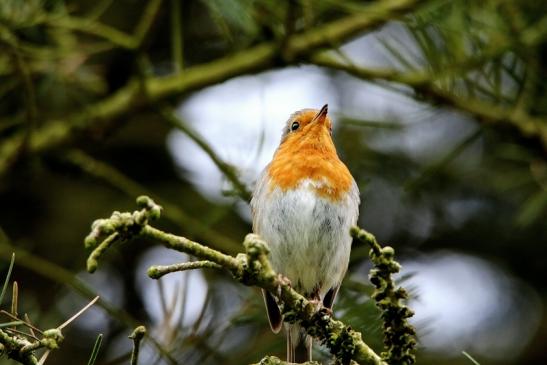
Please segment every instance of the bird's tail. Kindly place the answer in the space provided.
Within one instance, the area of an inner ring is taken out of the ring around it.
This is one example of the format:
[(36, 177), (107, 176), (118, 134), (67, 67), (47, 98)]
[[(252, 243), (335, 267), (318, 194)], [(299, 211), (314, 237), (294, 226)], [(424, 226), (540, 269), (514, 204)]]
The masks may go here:
[(286, 326), (287, 340), (287, 362), (298, 363), (306, 362), (307, 361), (311, 361), (312, 357), (312, 337), (306, 334), (304, 330), (297, 324), (289, 324)]

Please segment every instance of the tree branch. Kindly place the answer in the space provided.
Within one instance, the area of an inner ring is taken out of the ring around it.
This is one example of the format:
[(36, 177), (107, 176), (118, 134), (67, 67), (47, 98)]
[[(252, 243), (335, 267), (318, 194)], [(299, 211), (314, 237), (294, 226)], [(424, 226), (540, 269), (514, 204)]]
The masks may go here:
[[(403, 72), (392, 69), (370, 68), (358, 66), (345, 62), (325, 53), (316, 53), (310, 56), (310, 61), (316, 65), (342, 71), (358, 78), (370, 81), (382, 81), (399, 83), (411, 87), (418, 96), (432, 103), (445, 105), (469, 113), (484, 125), (501, 124), (508, 126), (523, 136), (538, 140), (547, 153), (547, 119), (533, 116), (517, 104), (512, 108), (504, 107), (474, 98), (463, 98), (439, 86), (439, 81), (446, 77), (453, 77), (463, 70), (467, 71), (480, 66), (492, 58), (498, 57), (508, 50), (513, 45), (509, 39), (503, 38), (494, 45), (486, 49), (479, 55), (466, 60), (460, 67), (449, 67), (433, 75), (427, 72)], [(518, 39), (526, 47), (536, 46), (547, 34), (547, 16), (540, 21), (523, 31)]]
[[(344, 364), (348, 364), (352, 360), (362, 364), (386, 365), (385, 361), (378, 355), (362, 340), (361, 333), (354, 331), (347, 325), (332, 318), (324, 307), (320, 308), (292, 289), (287, 279), (274, 272), (267, 258), (269, 251), (267, 244), (255, 234), (248, 234), (244, 240), (245, 254), (239, 254), (235, 257), (220, 252), (186, 238), (164, 232), (149, 225), (149, 221), (158, 218), (162, 208), (146, 197), (138, 197), (137, 202), (141, 209), (132, 213), (124, 213), (114, 212), (111, 218), (97, 220), (93, 223), (91, 232), (85, 239), (85, 246), (93, 249), (88, 259), (88, 271), (94, 271), (101, 256), (106, 248), (117, 242), (126, 241), (136, 237), (144, 238), (160, 243), (168, 248), (189, 254), (203, 260), (196, 263), (176, 264), (169, 267), (151, 267), (148, 275), (157, 279), (161, 274), (178, 270), (205, 267), (221, 268), (230, 272), (237, 281), (249, 286), (256, 286), (267, 290), (277, 296), (286, 322), (299, 322), (307, 332), (327, 346), (332, 354)], [(388, 348), (385, 356), (402, 364), (411, 364), (413, 360), (414, 343), (412, 329), (405, 320), (413, 313), (399, 302), (407, 296), (402, 288), (396, 289), (390, 276), (401, 267), (393, 260), (393, 249), (389, 247), (380, 248), (373, 235), (356, 228), (351, 231), (357, 239), (371, 244), (372, 250), (371, 256), (376, 266), (373, 276), (377, 290), (376, 299), (384, 313), (386, 341)]]
[[(26, 148), (27, 153), (39, 153), (65, 143), (77, 133), (92, 127), (112, 128), (120, 116), (133, 112), (137, 109), (154, 104), (163, 99), (180, 96), (184, 94), (243, 74), (262, 71), (278, 65), (281, 60), (284, 64), (295, 63), (307, 54), (320, 48), (339, 43), (365, 31), (373, 29), (413, 9), (421, 0), (386, 0), (373, 3), (369, 8), (369, 13), (349, 16), (299, 34), (295, 34), (287, 40), (286, 47), (282, 52), (275, 42), (262, 44), (235, 54), (201, 65), (188, 68), (185, 72), (164, 77), (151, 77), (144, 80), (144, 91), (138, 78), (134, 78), (114, 94), (64, 118), (46, 121), (32, 135)], [(0, 148), (0, 175), (6, 172), (15, 160), (23, 135), (19, 133), (6, 140)]]
[(237, 252), (240, 248), (240, 243), (229, 238), (219, 234), (206, 224), (195, 218), (175, 204), (166, 199), (159, 197), (146, 187), (133, 180), (114, 167), (103, 161), (98, 160), (80, 150), (73, 149), (64, 152), (62, 159), (77, 167), (91, 176), (103, 181), (115, 189), (118, 190), (131, 197), (138, 196), (144, 194), (151, 196), (156, 201), (164, 207), (166, 211), (165, 216), (175, 224), (184, 228), (184, 232), (190, 236), (197, 237), (209, 242), (214, 242), (216, 247), (228, 252)]
[(152, 266), (148, 269), (147, 273), (149, 277), (154, 279), (158, 279), (165, 275), (170, 273), (204, 268), (208, 268), (220, 270), (224, 268), (218, 264), (211, 261), (205, 260), (201, 261), (195, 261), (163, 266), (164, 265)]

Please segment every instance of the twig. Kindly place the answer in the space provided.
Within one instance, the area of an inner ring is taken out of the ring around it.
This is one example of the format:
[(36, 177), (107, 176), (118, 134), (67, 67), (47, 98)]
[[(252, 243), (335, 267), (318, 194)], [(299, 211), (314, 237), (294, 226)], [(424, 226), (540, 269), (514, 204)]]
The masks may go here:
[(2, 304), (5, 293), (9, 284), (10, 279), (14, 264), (15, 260), (15, 253), (12, 253), (10, 262), (7, 274), (6, 275), (0, 296), (0, 305)]
[(52, 350), (46, 350), (42, 356), (39, 360), (37, 364), (38, 365), (43, 365), (47, 359), (51, 351)]
[(147, 272), (149, 277), (154, 279), (158, 279), (167, 274), (174, 272), (190, 270), (202, 268), (208, 268), (222, 270), (223, 267), (213, 262), (204, 260), (206, 261), (199, 261), (187, 262), (176, 264), (164, 266), (151, 266)]
[[(22, 331), (18, 330), (14, 328), (9, 328), (5, 329), (6, 332), (10, 332), (23, 336), (39, 341), (39, 338), (29, 333), (26, 333)], [(16, 323), (13, 325), (17, 325), (20, 323), (14, 322), (12, 323)]]
[(99, 296), (97, 296), (92, 300), (85, 306), (79, 311), (59, 326), (57, 328), (61, 330), (73, 321), (88, 309), (99, 299)]
[(182, 18), (181, 9), (181, 0), (171, 0), (171, 10), (170, 8), (171, 16), (170, 20), (171, 22), (171, 50), (173, 58), (174, 72), (176, 74), (180, 73), (184, 67), (183, 46), (183, 39), (181, 19)]
[(135, 28), (134, 32), (135, 36), (135, 48), (139, 48), (141, 47), (157, 16), (161, 7), (162, 0), (152, 0), (147, 2), (147, 5), (139, 22)]
[(213, 162), (232, 184), (238, 196), (239, 196), (245, 201), (250, 201), (251, 197), (251, 193), (243, 182), (239, 178), (236, 168), (232, 165), (227, 163), (217, 155), (217, 154), (209, 144), (194, 130), (186, 123), (180, 120), (170, 108), (164, 107), (160, 110), (160, 115), (172, 125), (184, 133), (193, 141), (210, 157)]
[(24, 316), (25, 320), (23, 323), (25, 323), (29, 328), (30, 333), (34, 336), (36, 336), (34, 332), (34, 328), (35, 328), (31, 323), (30, 319), (27, 313), (26, 312)]
[(479, 362), (476, 361), (470, 354), (465, 351), (462, 351), (462, 354), (469, 359), (472, 363), (472, 364), (476, 365), (480, 365)]
[(4, 310), (0, 310), (0, 314), (1, 313), (9, 317), (14, 320), (24, 322), (21, 324), (26, 326), (31, 330), (33, 330), (43, 335), (43, 332), (39, 329), (31, 324), (30, 321), (23, 321), (19, 318)]
[(116, 189), (131, 197), (138, 196), (142, 194), (150, 195), (164, 207), (166, 211), (165, 216), (174, 223), (184, 228), (184, 231), (191, 236), (201, 237), (204, 241), (215, 242), (223, 251), (232, 252), (236, 252), (241, 247), (239, 243), (219, 234), (215, 231), (211, 229), (204, 223), (187, 213), (177, 205), (170, 202), (166, 199), (160, 198), (155, 195), (146, 187), (133, 180), (114, 167), (102, 161), (98, 160), (82, 151), (73, 149), (64, 153), (63, 159), (76, 166), (86, 173), (105, 182)]
[(135, 329), (129, 337), (129, 338), (133, 340), (133, 351), (132, 349), (130, 364), (132, 365), (136, 365), (138, 364), (138, 360), (140, 347), (141, 342), (146, 333), (146, 329), (144, 326), (140, 326), (136, 328)]
[(102, 23), (93, 20), (89, 18), (80, 18), (72, 16), (63, 15), (61, 16), (49, 16), (44, 18), (44, 22), (50, 26), (55, 27), (68, 29), (86, 33), (99, 37), (117, 46), (128, 49), (134, 49), (138, 46), (135, 38), (117, 29)]

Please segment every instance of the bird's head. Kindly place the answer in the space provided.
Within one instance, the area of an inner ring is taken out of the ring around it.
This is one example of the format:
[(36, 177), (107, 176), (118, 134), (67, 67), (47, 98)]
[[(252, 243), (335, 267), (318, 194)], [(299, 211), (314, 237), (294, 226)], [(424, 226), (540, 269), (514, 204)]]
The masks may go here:
[(316, 143), (327, 142), (331, 142), (332, 123), (328, 115), (328, 106), (326, 103), (320, 110), (314, 109), (303, 109), (292, 114), (284, 127), (281, 141), (281, 145), (285, 144), (290, 145), (300, 145), (304, 142), (311, 142)]

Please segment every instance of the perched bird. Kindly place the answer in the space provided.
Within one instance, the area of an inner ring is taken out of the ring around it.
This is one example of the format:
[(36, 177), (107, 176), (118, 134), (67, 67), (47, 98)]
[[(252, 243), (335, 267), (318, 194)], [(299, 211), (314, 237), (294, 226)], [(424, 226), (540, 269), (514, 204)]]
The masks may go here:
[[(322, 300), (325, 307), (331, 308), (343, 278), (347, 270), (351, 246), (350, 227), (356, 224), (360, 199), (357, 185), (345, 164), (339, 158), (331, 137), (332, 129), (331, 119), (327, 116), (328, 108), (327, 104), (319, 110), (303, 109), (291, 115), (283, 131), (281, 142), (270, 163), (260, 175), (251, 202), (253, 217), (253, 230), (269, 244), (271, 264), (276, 271), (289, 279), (293, 288), (309, 299), (316, 301)], [(298, 324), (287, 324), (287, 362), (302, 362), (311, 360), (312, 340)], [(273, 295), (263, 290), (269, 321), (274, 334), (280, 331), (284, 319)]]

